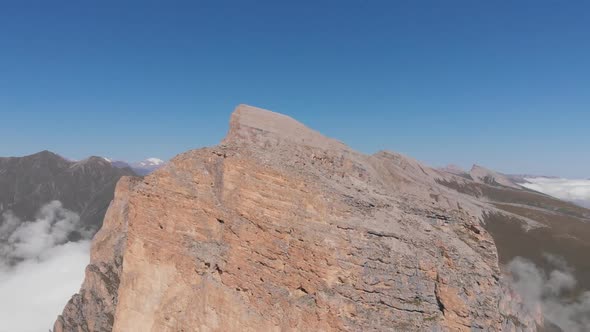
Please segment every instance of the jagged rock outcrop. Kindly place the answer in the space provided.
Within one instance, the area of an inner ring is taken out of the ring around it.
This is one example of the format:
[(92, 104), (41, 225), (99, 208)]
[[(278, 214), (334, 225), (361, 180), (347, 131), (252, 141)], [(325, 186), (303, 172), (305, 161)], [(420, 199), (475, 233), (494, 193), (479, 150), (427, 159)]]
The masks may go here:
[(73, 297), (55, 324), (55, 331), (438, 331), (498, 331), (535, 330), (535, 320), (504, 294), (509, 294), (503, 282), (494, 241), (480, 223), (484, 210), (494, 208), (439, 184), (446, 175), (396, 153), (382, 152), (369, 156), (355, 152), (340, 142), (327, 138), (286, 116), (241, 104), (232, 115), (229, 133), (221, 145), (187, 152), (176, 157), (165, 167), (142, 179), (126, 178), (120, 181), (103, 226), (93, 241), (91, 260), (81, 292)]

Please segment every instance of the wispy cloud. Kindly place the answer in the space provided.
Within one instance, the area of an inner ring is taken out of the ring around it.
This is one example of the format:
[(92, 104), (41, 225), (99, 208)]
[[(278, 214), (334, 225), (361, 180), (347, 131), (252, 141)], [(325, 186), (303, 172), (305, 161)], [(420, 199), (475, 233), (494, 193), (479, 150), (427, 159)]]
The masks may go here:
[(508, 264), (508, 268), (511, 273), (513, 287), (522, 297), (526, 305), (533, 311), (540, 306), (546, 319), (558, 326), (564, 331), (579, 332), (585, 332), (590, 324), (590, 292), (584, 292), (573, 299), (563, 295), (570, 294), (578, 282), (574, 277), (571, 269), (563, 259), (547, 254), (546, 260), (554, 266), (550, 273), (546, 273), (530, 261), (523, 258), (517, 257)]
[(590, 180), (576, 180), (557, 178), (526, 178), (527, 183), (520, 184), (525, 187), (534, 190), (565, 200), (572, 201), (590, 208)]
[(62, 207), (61, 202), (53, 201), (40, 209), (35, 221), (22, 221), (10, 213), (5, 213), (0, 219), (0, 313), (1, 331), (28, 332), (47, 331), (72, 295), (78, 291), (84, 276), (84, 269), (89, 260), (90, 235), (87, 231), (83, 231), (77, 214)]

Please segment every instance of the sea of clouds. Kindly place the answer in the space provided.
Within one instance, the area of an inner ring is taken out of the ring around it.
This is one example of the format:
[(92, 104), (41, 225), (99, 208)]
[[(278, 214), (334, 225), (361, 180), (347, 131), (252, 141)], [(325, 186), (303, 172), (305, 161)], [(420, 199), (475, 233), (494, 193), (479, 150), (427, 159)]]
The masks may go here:
[(590, 292), (586, 291), (571, 297), (572, 291), (576, 288), (577, 281), (573, 275), (573, 271), (562, 258), (552, 255), (546, 254), (545, 258), (552, 268), (549, 273), (539, 268), (532, 262), (523, 258), (517, 257), (509, 263), (508, 268), (511, 274), (513, 288), (521, 295), (524, 302), (532, 311), (540, 307), (545, 318), (565, 331), (572, 332), (587, 332), (590, 325)]
[[(522, 258), (516, 258), (508, 266), (513, 278), (513, 286), (521, 295), (527, 304), (532, 308), (536, 306), (541, 308), (545, 317), (564, 331), (580, 332), (589, 331), (590, 321), (590, 291), (583, 292), (574, 297), (570, 297), (573, 289), (577, 286), (577, 281), (573, 275), (573, 269), (561, 258), (548, 254), (544, 257), (553, 269), (548, 273), (539, 268), (532, 262)], [(520, 184), (529, 189), (535, 190), (560, 199), (570, 201), (582, 206), (590, 208), (590, 180), (578, 180), (559, 178), (526, 178), (526, 183)]]
[(590, 208), (590, 180), (577, 180), (558, 178), (544, 178), (526, 178), (527, 183), (522, 183), (521, 185), (527, 188), (547, 194), (563, 200), (571, 201), (583, 206)]
[(77, 214), (64, 208), (59, 201), (53, 201), (42, 207), (34, 221), (21, 221), (10, 212), (4, 213), (0, 218), (0, 332), (31, 332), (48, 331), (72, 295), (78, 291), (83, 280), (85, 267), (89, 263), (90, 235), (89, 231), (83, 231)]

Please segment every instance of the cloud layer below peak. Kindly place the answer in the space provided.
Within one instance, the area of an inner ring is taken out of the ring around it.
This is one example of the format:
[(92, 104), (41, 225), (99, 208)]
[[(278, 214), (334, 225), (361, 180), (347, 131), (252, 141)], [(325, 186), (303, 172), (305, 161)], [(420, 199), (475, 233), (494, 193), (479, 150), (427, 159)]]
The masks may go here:
[(541, 192), (563, 200), (571, 201), (583, 206), (590, 208), (590, 180), (583, 180), (585, 179), (578, 180), (558, 178), (526, 178), (527, 183), (522, 183), (521, 185), (529, 189)]
[(61, 202), (53, 201), (41, 208), (36, 219), (32, 221), (21, 221), (9, 212), (0, 217), (0, 323), (0, 331), (29, 332), (48, 331), (72, 295), (78, 291), (84, 276), (85, 266), (89, 263), (90, 234), (82, 230), (77, 214), (62, 207)]
[(513, 259), (507, 266), (512, 278), (512, 287), (521, 295), (525, 305), (532, 311), (539, 307), (547, 320), (561, 328), (563, 331), (580, 332), (588, 331), (587, 327), (590, 326), (590, 292), (584, 291), (572, 297), (571, 293), (577, 285), (577, 281), (573, 275), (572, 271), (563, 258), (545, 253), (545, 259), (553, 267), (548, 271), (544, 271), (532, 262), (520, 257)]

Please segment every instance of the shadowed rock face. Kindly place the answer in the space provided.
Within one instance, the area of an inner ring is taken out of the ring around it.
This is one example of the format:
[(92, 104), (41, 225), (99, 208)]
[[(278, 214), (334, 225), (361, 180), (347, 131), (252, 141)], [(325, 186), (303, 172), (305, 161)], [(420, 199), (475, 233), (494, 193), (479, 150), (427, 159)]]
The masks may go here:
[(112, 166), (102, 158), (94, 157), (78, 162), (71, 162), (47, 150), (30, 156), (20, 157), (0, 158), (0, 213), (10, 210), (18, 217), (23, 220), (33, 220), (40, 207), (53, 200), (59, 200), (64, 207), (79, 214), (83, 225), (88, 228), (97, 231), (100, 227), (109, 204), (113, 197), (114, 188), (117, 181), (123, 176), (135, 174), (129, 169), (120, 169)]
[(241, 104), (232, 115), (229, 133), (220, 146), (186, 152), (176, 157), (165, 167), (142, 179), (123, 178), (120, 182), (102, 228), (93, 241), (92, 255), (82, 290), (72, 298), (55, 324), (55, 331), (337, 331), (409, 331), (534, 330), (537, 324), (503, 284), (494, 240), (478, 222), (492, 206), (439, 184), (437, 180), (448, 176), (398, 154), (384, 151), (371, 156), (359, 154), (338, 141), (327, 138), (286, 116)]

